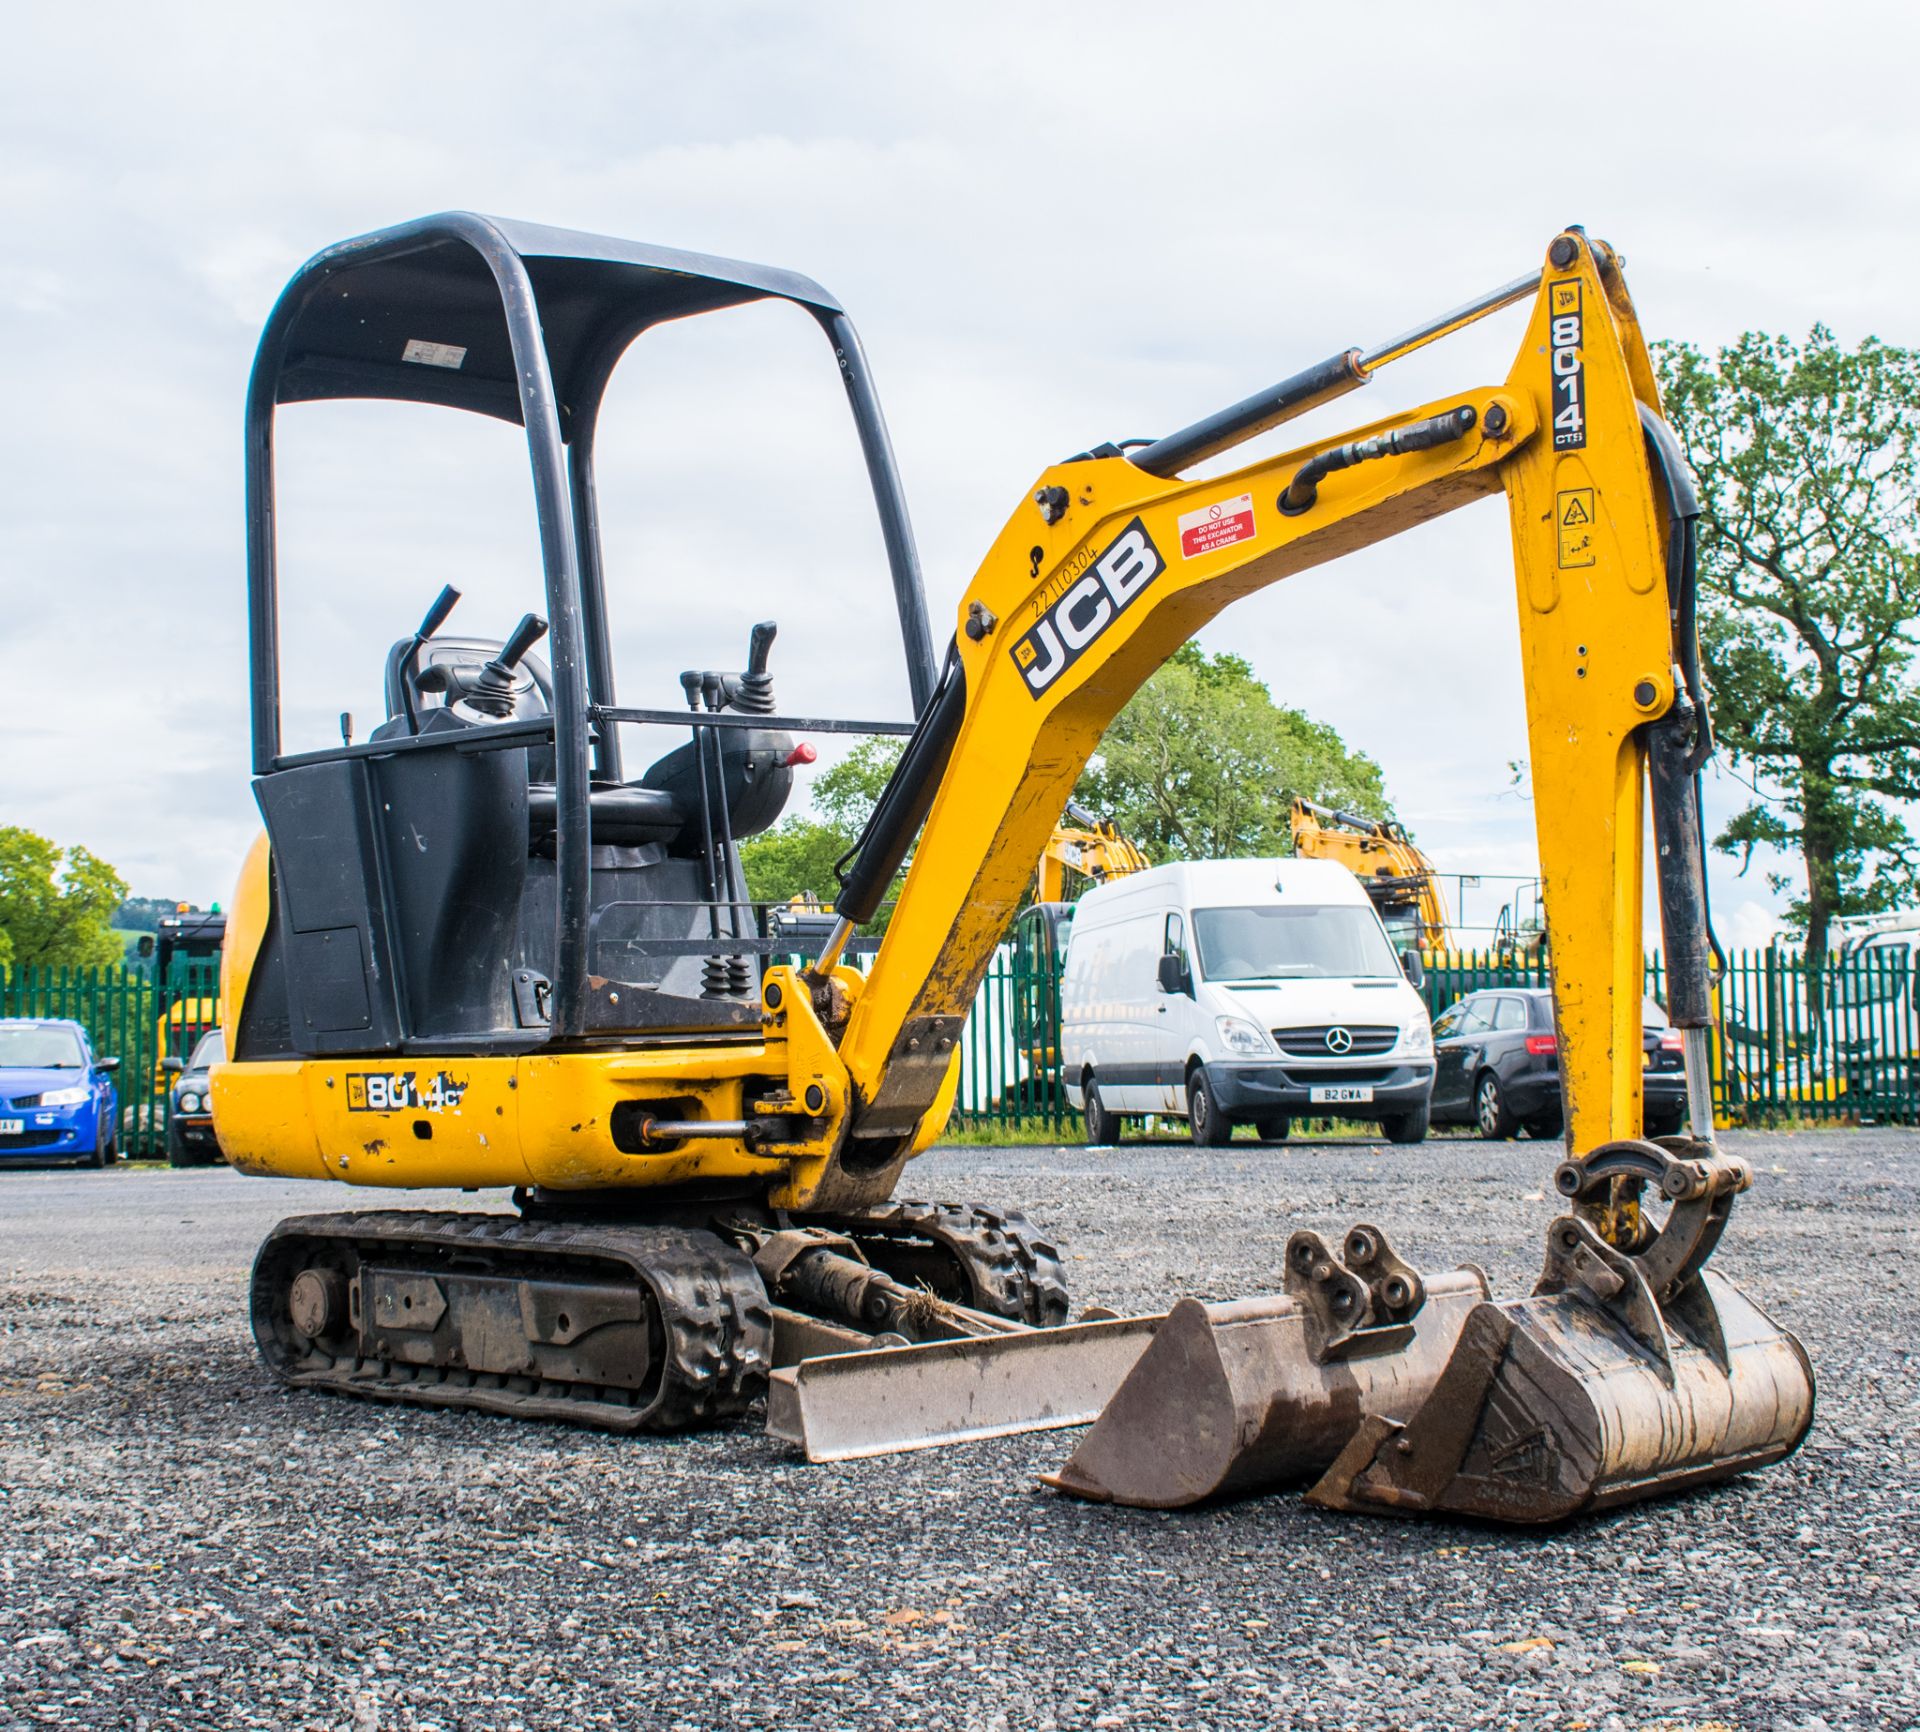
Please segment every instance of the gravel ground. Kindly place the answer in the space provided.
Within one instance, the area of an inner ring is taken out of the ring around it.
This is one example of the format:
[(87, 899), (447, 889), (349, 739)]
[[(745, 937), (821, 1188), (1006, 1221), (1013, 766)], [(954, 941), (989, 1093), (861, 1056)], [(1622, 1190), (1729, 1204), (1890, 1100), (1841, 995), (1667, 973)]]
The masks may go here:
[[(754, 1429), (675, 1440), (621, 1440), (570, 1428), (392, 1409), (278, 1390), (257, 1365), (242, 1315), (250, 1254), (274, 1218), (322, 1206), (315, 1189), (212, 1172), (5, 1173), (0, 1188), (0, 1726), (714, 1729), (739, 1726), (932, 1728), (1507, 1727), (1686, 1732), (1913, 1726), (1920, 1716), (1915, 1240), (1917, 1136), (1881, 1131), (1733, 1138), (1761, 1173), (1716, 1263), (1803, 1336), (1823, 1379), (1816, 1430), (1796, 1459), (1752, 1479), (1543, 1534), (1323, 1515), (1288, 1494), (1183, 1516), (1110, 1510), (1054, 1497), (1033, 1476), (1065, 1458), (1071, 1433), (832, 1467), (799, 1465)], [(1551, 1148), (1435, 1140), (1416, 1152), (1357, 1144), (936, 1151), (914, 1169), (916, 1193), (1022, 1204), (1071, 1250), (1078, 1299), (1127, 1307), (1272, 1290), (1288, 1232), (1379, 1220), (1417, 1263), (1479, 1260), (1509, 1294), (1536, 1271)]]

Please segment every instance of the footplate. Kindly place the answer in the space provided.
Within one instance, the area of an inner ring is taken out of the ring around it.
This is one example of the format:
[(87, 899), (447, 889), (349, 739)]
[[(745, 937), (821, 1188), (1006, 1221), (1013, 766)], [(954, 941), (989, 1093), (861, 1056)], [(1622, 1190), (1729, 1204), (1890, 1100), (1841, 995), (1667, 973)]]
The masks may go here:
[(256, 1257), (251, 1281), (254, 1337), (268, 1366), (287, 1383), (367, 1398), (587, 1423), (624, 1432), (673, 1431), (732, 1419), (764, 1393), (771, 1356), (772, 1312), (752, 1261), (711, 1232), (672, 1226), (533, 1224), (515, 1218), (465, 1213), (368, 1212), (293, 1218), (279, 1224)]

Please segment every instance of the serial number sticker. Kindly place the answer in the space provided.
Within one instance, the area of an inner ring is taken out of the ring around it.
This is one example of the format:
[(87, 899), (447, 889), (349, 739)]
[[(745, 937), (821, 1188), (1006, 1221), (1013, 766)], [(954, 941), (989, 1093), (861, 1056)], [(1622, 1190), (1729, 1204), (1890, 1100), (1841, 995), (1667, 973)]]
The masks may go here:
[(17, 1118), (0, 1119), (0, 1135), (18, 1135), (23, 1133), (25, 1129), (25, 1124), (24, 1120)]
[(1594, 536), (1595, 506), (1595, 490), (1591, 488), (1571, 488), (1557, 492), (1555, 512), (1558, 538), (1558, 565), (1562, 570), (1590, 566), (1596, 563)]
[(404, 362), (433, 366), (453, 370), (461, 368), (468, 351), (467, 347), (418, 339), (409, 339), (404, 346), (402, 357)]
[(1330, 1085), (1310, 1087), (1310, 1103), (1315, 1104), (1359, 1104), (1370, 1103), (1373, 1098), (1372, 1086), (1352, 1085)]
[(1222, 500), (1180, 516), (1178, 520), (1182, 555), (1189, 559), (1253, 538), (1256, 533), (1253, 499), (1249, 492), (1236, 497)]
[(443, 1071), (423, 1080), (415, 1071), (349, 1073), (346, 1078), (348, 1110), (378, 1112), (411, 1111), (439, 1111), (457, 1107), (468, 1086), (465, 1081), (457, 1081)]

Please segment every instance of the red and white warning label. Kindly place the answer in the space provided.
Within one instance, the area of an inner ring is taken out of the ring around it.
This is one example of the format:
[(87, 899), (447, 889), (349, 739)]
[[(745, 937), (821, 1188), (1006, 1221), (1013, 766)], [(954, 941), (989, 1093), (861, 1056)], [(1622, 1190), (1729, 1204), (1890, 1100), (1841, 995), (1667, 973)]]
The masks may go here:
[(1256, 533), (1252, 495), (1248, 493), (1219, 501), (1179, 517), (1178, 524), (1183, 557), (1190, 558), (1226, 547), (1253, 537)]

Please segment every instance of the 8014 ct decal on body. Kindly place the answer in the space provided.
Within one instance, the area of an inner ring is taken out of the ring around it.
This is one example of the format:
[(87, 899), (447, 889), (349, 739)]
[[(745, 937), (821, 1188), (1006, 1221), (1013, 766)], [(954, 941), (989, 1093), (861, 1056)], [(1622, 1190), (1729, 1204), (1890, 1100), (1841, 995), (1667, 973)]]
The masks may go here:
[(1013, 643), (1010, 652), (1033, 697), (1043, 694), (1166, 567), (1165, 561), (1137, 516), (1044, 610), (1035, 625)]
[(377, 1112), (416, 1111), (438, 1111), (457, 1107), (469, 1084), (442, 1072), (423, 1080), (413, 1071), (347, 1073), (347, 1110)]

